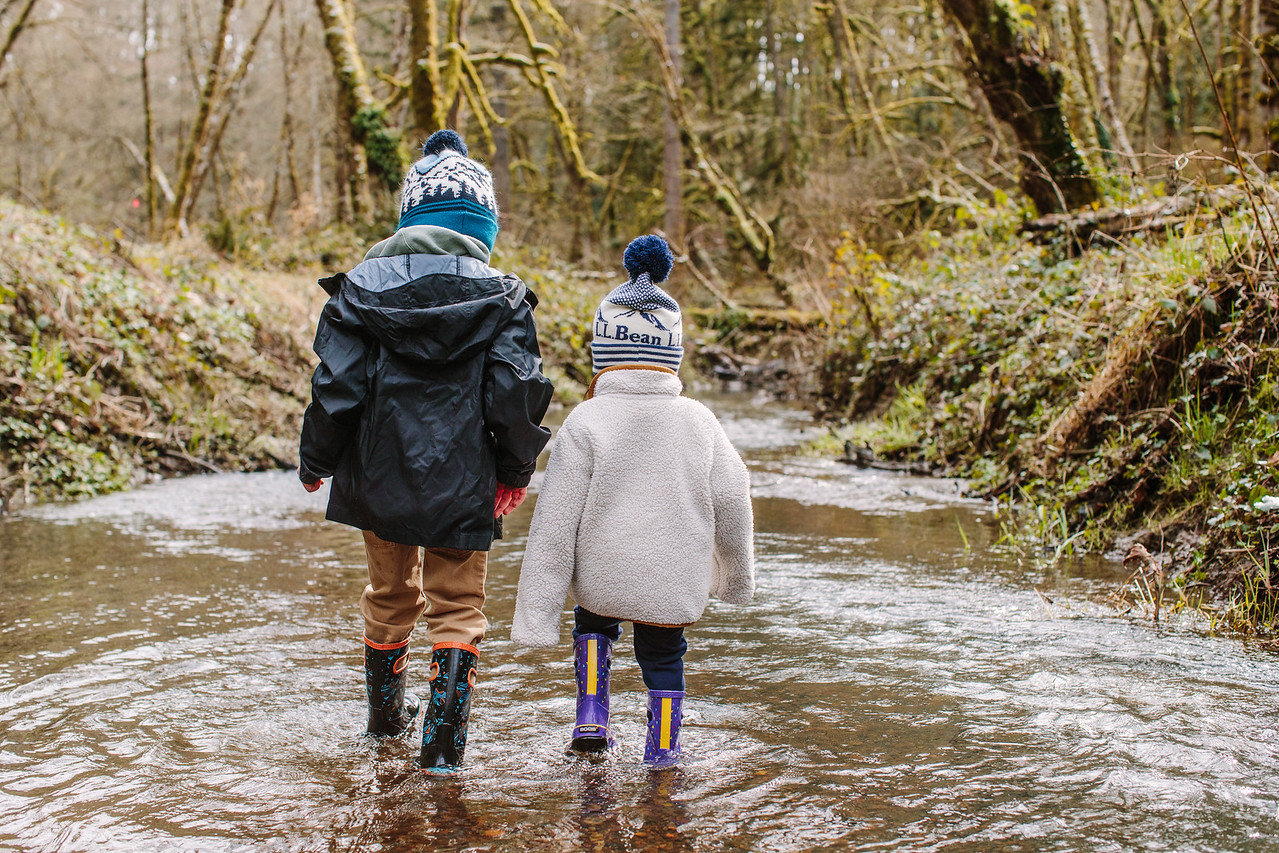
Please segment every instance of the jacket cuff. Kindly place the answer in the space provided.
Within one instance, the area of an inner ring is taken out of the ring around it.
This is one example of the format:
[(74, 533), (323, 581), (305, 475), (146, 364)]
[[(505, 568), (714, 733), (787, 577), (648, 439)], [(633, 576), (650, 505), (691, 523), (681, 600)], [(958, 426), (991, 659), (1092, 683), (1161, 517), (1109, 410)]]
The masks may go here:
[(516, 469), (503, 469), (499, 468), (496, 473), (497, 482), (502, 485), (515, 489), (526, 488), (530, 482), (532, 477), (532, 472), (523, 472)]

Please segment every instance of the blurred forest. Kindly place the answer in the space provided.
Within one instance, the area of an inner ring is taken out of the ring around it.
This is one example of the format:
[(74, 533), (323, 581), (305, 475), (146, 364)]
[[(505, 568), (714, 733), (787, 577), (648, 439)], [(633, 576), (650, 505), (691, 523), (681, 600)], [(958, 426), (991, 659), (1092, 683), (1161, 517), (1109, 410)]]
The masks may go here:
[(15, 200), (146, 238), (203, 229), (217, 249), (230, 254), (340, 221), (391, 228), (396, 187), (414, 148), (436, 127), (456, 127), (496, 174), (507, 241), (544, 247), (569, 261), (606, 255), (635, 234), (660, 228), (689, 258), (681, 273), (701, 283), (697, 298), (812, 305), (842, 234), (881, 247), (924, 229), (953, 226), (954, 211), (1014, 194), (1044, 213), (1176, 192), (1187, 180), (1270, 166), (1279, 96), (1273, 72), (1279, 43), (1279, 3), (1229, 0), (1188, 6), (1181, 0), (1103, 0), (882, 2), (718, 0), (554, 3), (550, 0), (4, 0), (0, 12), (3, 163), (0, 188)]

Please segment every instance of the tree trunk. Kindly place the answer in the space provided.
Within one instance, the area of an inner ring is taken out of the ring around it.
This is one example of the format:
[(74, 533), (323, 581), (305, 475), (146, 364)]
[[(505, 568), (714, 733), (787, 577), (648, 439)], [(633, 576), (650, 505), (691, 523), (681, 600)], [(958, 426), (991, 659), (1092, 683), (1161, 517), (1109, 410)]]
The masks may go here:
[(1262, 113), (1263, 127), (1267, 149), (1264, 165), (1268, 171), (1279, 171), (1279, 77), (1279, 22), (1279, 0), (1260, 0), (1259, 17), (1259, 28), (1262, 34), (1259, 39), (1259, 52), (1263, 71), (1258, 96)]
[(372, 185), (375, 180), (387, 190), (395, 190), (403, 175), (404, 163), (399, 134), (390, 128), (384, 104), (375, 99), (369, 81), (367, 70), (355, 39), (354, 15), (349, 0), (316, 0), (338, 91), (338, 115), (349, 144), (345, 145), (347, 160), (344, 167), (350, 182), (354, 216), (363, 216), (372, 210)]
[(141, 16), (142, 20), (141, 36), (142, 44), (140, 57), (144, 120), (145, 182), (145, 191), (147, 210), (147, 238), (154, 236), (158, 208), (156, 192), (154, 150), (154, 131), (149, 74), (150, 13), (149, 0), (142, 0)]
[(943, 0), (943, 4), (962, 31), (961, 45), (967, 58), (969, 70), (997, 118), (1010, 126), (1018, 142), (1023, 160), (1021, 186), (1041, 214), (1079, 208), (1099, 199), (1100, 193), (1096, 179), (1088, 170), (1062, 108), (1062, 79), (1049, 58), (1042, 52), (1034, 36), (1033, 27), (1015, 18), (1010, 8), (996, 0)]
[(222, 0), (219, 21), (213, 43), (213, 52), (206, 66), (205, 82), (199, 97), (196, 114), (186, 143), (181, 153), (177, 184), (174, 188), (175, 198), (170, 207), (165, 230), (185, 233), (187, 229), (186, 215), (190, 206), (189, 201), (192, 190), (193, 176), (200, 165), (201, 159), (208, 156), (209, 129), (216, 100), (221, 94), (221, 80), (224, 53), (227, 42), (230, 18), (237, 0)]
[[(6, 34), (3, 43), (0, 43), (0, 74), (2, 73), (10, 53), (17, 39), (26, 27), (37, 0), (25, 0), (25, 3), (18, 13), (16, 18)], [(3, 86), (4, 76), (0, 76), (0, 86)]]
[(1097, 47), (1087, 9), (1082, 0), (1069, 0), (1070, 19), (1075, 38), (1081, 74), (1088, 83), (1089, 95), (1095, 99), (1095, 105), (1100, 111), (1100, 122), (1109, 134), (1109, 147), (1116, 160), (1121, 158), (1135, 176), (1140, 168), (1113, 96), (1109, 70), (1104, 63)]
[(1161, 0), (1146, 0), (1151, 13), (1152, 71), (1158, 91), (1162, 99), (1161, 114), (1163, 133), (1162, 145), (1166, 150), (1173, 151), (1178, 150), (1181, 124), (1180, 111), (1182, 105), (1180, 93), (1174, 78), (1169, 42), (1172, 29), (1168, 14)]
[(445, 126), (444, 112), (440, 100), (442, 95), (438, 54), (438, 12), (435, 0), (409, 0), (410, 26), (410, 48), (412, 56), (412, 72), (410, 76), (412, 110), (416, 129), (423, 138)]
[(233, 71), (225, 77), (225, 82), (214, 106), (214, 114), (210, 120), (205, 149), (197, 159), (190, 178), (184, 207), (180, 212), (180, 219), (184, 222), (188, 219), (196, 204), (204, 182), (215, 158), (219, 153), (222, 140), (264, 31), (280, 0), (270, 0), (262, 19), (247, 43)]
[(1237, 72), (1235, 76), (1234, 121), (1235, 137), (1243, 151), (1251, 150), (1253, 139), (1253, 106), (1256, 97), (1254, 76), (1255, 70), (1254, 51), (1256, 19), (1255, 0), (1238, 0), (1238, 5), (1234, 30), (1237, 61)]
[[(678, 251), (683, 245), (683, 218), (682, 185), (683, 156), (679, 126), (668, 99), (664, 99), (664, 137), (663, 160), (664, 186), (664, 214), (663, 227), (667, 238)], [(665, 38), (675, 84), (682, 87), (682, 45), (680, 27), (680, 0), (665, 0), (664, 7)]]

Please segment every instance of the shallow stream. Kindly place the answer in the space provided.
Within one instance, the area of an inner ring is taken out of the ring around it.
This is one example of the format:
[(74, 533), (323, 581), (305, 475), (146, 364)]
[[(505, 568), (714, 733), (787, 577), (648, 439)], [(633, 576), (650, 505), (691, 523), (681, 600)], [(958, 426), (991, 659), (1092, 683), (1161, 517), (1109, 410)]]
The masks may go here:
[(0, 850), (302, 850), (705, 851), (912, 850), (1279, 850), (1279, 658), (1233, 641), (1122, 618), (1096, 601), (1122, 577), (1119, 566), (1097, 561), (1036, 569), (993, 547), (999, 528), (985, 505), (961, 498), (956, 483), (853, 469), (797, 451), (810, 427), (803, 414), (746, 396), (726, 395), (710, 400), (751, 466), (757, 523), (758, 593), (750, 606), (714, 605), (689, 635), (685, 762), (672, 771), (643, 769), (643, 687), (626, 637), (616, 658), (613, 708), (621, 748), (603, 762), (568, 757), (562, 751), (574, 712), (570, 646), (548, 651), (516, 651), (508, 627), (532, 500), (514, 514), (490, 561), (489, 620), (464, 770), (445, 778), (412, 769), (413, 741), (365, 742), (358, 597), (366, 573), (359, 534), (322, 520), (326, 490), (307, 496), (291, 473), (191, 477), (68, 506), (43, 507), (0, 522)]

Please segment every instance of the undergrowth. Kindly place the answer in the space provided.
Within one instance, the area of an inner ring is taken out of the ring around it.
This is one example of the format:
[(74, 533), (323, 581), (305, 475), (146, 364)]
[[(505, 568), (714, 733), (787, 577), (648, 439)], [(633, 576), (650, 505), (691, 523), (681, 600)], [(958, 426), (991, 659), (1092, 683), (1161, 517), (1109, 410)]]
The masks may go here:
[(969, 478), (973, 494), (1004, 499), (1024, 540), (1047, 541), (1054, 555), (1140, 543), (1152, 551), (1168, 582), (1204, 608), (1216, 625), (1262, 632), (1276, 631), (1276, 591), (1271, 580), (1279, 532), (1279, 486), (1279, 292), (1255, 222), (1246, 206), (1205, 203), (1162, 227), (1096, 243), (1082, 252), (1073, 241), (1038, 243), (1018, 232), (1026, 212), (1007, 203), (967, 210), (964, 226), (950, 235), (929, 234), (910, 252), (890, 260), (848, 239), (832, 268), (823, 398), (827, 417), (848, 423), (838, 435), (889, 457), (924, 459), (942, 471)]
[(290, 464), (309, 374), (308, 355), (291, 330), (294, 322), (280, 310), (281, 296), (234, 274), (213, 261), (123, 243), (119, 235), (104, 235), (0, 199), (0, 459), (0, 510), (30, 501), (90, 495), (118, 489), (154, 473), (260, 468)]

